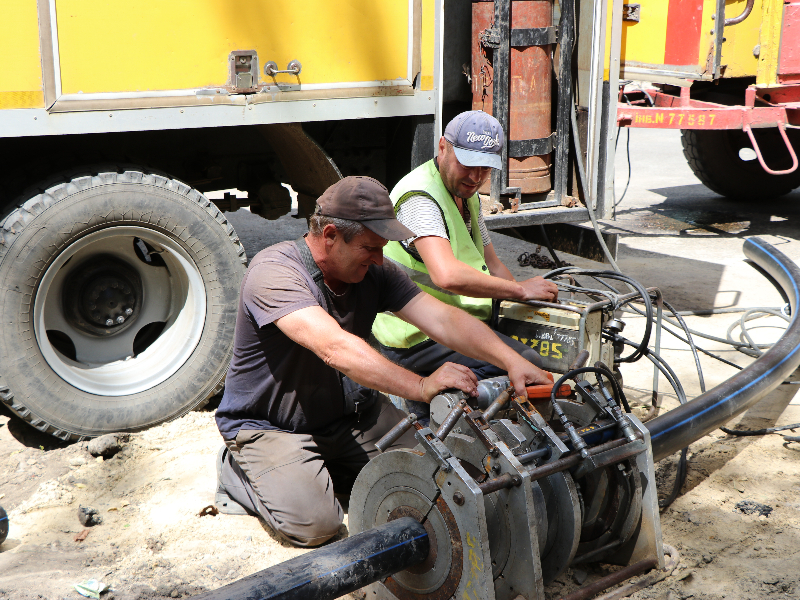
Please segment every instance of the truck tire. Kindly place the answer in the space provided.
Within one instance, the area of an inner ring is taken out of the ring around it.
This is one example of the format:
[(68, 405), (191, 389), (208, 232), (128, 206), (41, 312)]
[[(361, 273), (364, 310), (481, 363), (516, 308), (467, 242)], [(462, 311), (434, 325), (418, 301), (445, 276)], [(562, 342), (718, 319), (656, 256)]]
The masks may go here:
[[(800, 169), (788, 175), (772, 175), (764, 171), (757, 159), (743, 160), (738, 153), (744, 148), (752, 149), (752, 145), (746, 133), (741, 130), (682, 130), (682, 143), (685, 156), (692, 171), (704, 185), (716, 193), (734, 200), (759, 200), (775, 198), (787, 194), (800, 185)], [(785, 143), (776, 129), (756, 129), (754, 134), (766, 163), (772, 170), (783, 170), (791, 167), (791, 160)], [(800, 140), (793, 131), (786, 131), (796, 151), (800, 150)]]
[(180, 416), (197, 407), (220, 390), (232, 352), (239, 286), (247, 259), (235, 231), (215, 205), (197, 191), (180, 182), (161, 175), (131, 170), (76, 177), (51, 187), (25, 201), (0, 223), (0, 401), (36, 428), (64, 440), (80, 440), (111, 432), (140, 430)]

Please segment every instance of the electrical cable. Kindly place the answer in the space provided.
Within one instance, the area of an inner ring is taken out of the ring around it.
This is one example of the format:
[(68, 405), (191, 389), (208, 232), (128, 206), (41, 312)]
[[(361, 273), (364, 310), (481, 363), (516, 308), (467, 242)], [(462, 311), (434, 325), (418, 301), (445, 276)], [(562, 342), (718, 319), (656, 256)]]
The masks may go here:
[(750, 335), (746, 326), (746, 322), (765, 316), (775, 316), (791, 323), (791, 319), (780, 310), (764, 309), (749, 309), (742, 315), (738, 322), (734, 322), (727, 330), (727, 338), (733, 343), (732, 332), (738, 324), (741, 330), (740, 337), (740, 341), (742, 336), (746, 339), (748, 349), (738, 348), (738, 350), (755, 358), (757, 358), (763, 354), (761, 347), (766, 348), (771, 347), (771, 344), (756, 344)]
[[(659, 508), (664, 509), (671, 505), (678, 496), (685, 482), (688, 471), (688, 448), (681, 449), (676, 470), (676, 476), (671, 491), (666, 498), (659, 499)], [(673, 370), (669, 366), (659, 355), (652, 351), (648, 351), (646, 355), (662, 373), (673, 388), (680, 404), (685, 404), (687, 400), (684, 390)], [(620, 339), (627, 345), (635, 345), (630, 340), (617, 336)]]
[[(672, 369), (661, 356), (653, 351), (648, 349), (645, 355), (659, 370), (667, 379), (677, 396), (680, 404), (684, 404), (688, 401), (685, 392), (676, 375)], [(635, 346), (635, 343), (621, 336), (616, 337), (626, 345)], [(613, 339), (609, 334), (602, 335), (608, 339)]]
[(551, 396), (551, 402), (555, 403), (555, 396), (556, 392), (567, 379), (573, 379), (578, 375), (585, 373), (591, 373), (600, 374), (606, 377), (612, 384), (615, 394), (615, 399), (621, 403), (626, 407), (629, 407), (627, 399), (615, 376), (607, 369), (600, 367), (583, 367), (568, 371), (557, 380), (552, 387)]
[[(649, 343), (652, 327), (653, 314), (652, 303), (648, 293), (642, 285), (634, 279), (619, 272), (603, 270), (592, 270), (582, 269), (575, 267), (565, 267), (561, 269), (556, 269), (545, 274), (543, 277), (547, 279), (561, 274), (580, 275), (584, 275), (598, 279), (609, 279), (621, 281), (627, 285), (632, 289), (638, 292), (645, 304), (647, 317), (643, 338), (639, 346), (629, 355), (615, 360), (617, 363), (638, 361), (642, 356)], [(623, 306), (631, 300), (622, 303)]]
[(598, 225), (591, 198), (588, 192), (585, 169), (582, 158), (583, 154), (580, 145), (576, 114), (575, 103), (571, 101), (571, 120), (573, 144), (576, 154), (576, 159), (579, 175), (580, 183), (586, 203), (586, 207), (596, 235), (604, 254), (613, 268), (618, 273), (622, 272), (616, 263), (607, 246)]
[(757, 436), (771, 434), (786, 430), (792, 430), (800, 428), (800, 423), (791, 424), (791, 425), (755, 430), (735, 430), (724, 427), (720, 427), (720, 430), (730, 435), (741, 436)]
[(555, 263), (557, 268), (560, 268), (564, 265), (557, 255), (551, 243), (544, 224), (539, 224), (540, 231), (544, 240), (546, 246), (552, 258)]
[[(689, 329), (692, 335), (720, 343), (733, 346), (737, 349), (750, 347), (746, 342), (737, 342), (731, 339), (722, 338), (692, 329)], [(770, 310), (780, 310), (770, 307), (757, 307), (749, 309), (739, 309), (728, 311), (725, 309), (709, 309), (731, 312), (745, 312), (755, 310), (766, 312)], [(664, 317), (664, 320), (675, 327), (679, 327), (679, 324), (668, 317)], [(768, 347), (772, 344), (762, 344), (761, 347)], [(687, 311), (681, 311), (685, 314)], [(713, 315), (717, 313), (709, 313)]]

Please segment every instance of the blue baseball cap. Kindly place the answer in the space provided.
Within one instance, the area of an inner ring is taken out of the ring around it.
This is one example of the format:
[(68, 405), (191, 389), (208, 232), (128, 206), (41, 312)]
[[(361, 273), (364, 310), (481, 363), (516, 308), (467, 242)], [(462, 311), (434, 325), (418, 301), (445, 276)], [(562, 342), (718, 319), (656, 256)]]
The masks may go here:
[(444, 138), (452, 145), (459, 163), (467, 167), (491, 167), (497, 169), (502, 169), (501, 153), (503, 146), (504, 133), (501, 125), (494, 117), (482, 111), (475, 110), (464, 112), (455, 117), (447, 126), (444, 133)]

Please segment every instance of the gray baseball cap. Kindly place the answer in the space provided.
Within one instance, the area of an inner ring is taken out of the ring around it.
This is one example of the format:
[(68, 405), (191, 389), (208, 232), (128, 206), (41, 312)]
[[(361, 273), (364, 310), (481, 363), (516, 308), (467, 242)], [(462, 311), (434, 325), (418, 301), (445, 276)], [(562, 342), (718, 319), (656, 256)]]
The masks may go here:
[(467, 167), (490, 167), (498, 169), (502, 168), (501, 154), (504, 141), (504, 132), (499, 122), (492, 116), (482, 111), (466, 111), (455, 117), (447, 126), (444, 133), (444, 138), (453, 146), (458, 162)]

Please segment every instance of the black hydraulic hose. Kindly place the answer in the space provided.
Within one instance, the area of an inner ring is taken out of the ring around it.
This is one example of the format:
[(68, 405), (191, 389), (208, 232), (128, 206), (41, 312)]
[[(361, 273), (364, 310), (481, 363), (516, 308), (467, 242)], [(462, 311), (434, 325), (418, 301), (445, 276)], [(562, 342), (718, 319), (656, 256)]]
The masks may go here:
[(578, 375), (585, 373), (593, 373), (604, 376), (611, 382), (614, 389), (614, 397), (626, 408), (627, 412), (630, 412), (629, 404), (625, 395), (615, 376), (607, 368), (589, 367), (582, 367), (577, 369), (571, 370), (566, 373), (553, 385), (551, 393), (551, 402), (555, 402), (555, 396), (556, 392), (565, 381), (569, 379), (573, 379)]
[(423, 525), (411, 517), (403, 517), (337, 542), (309, 552), (231, 583), (216, 590), (193, 596), (191, 600), (321, 600), (337, 598), (423, 561), (427, 558), (429, 551), (429, 537)]
[(697, 349), (689, 329), (682, 316), (678, 314), (672, 306), (667, 301), (662, 300), (664, 305), (677, 319), (687, 337), (687, 341), (690, 347), (695, 362), (701, 393), (706, 391), (705, 381)]
[[(610, 279), (620, 281), (629, 285), (637, 291), (645, 304), (647, 317), (645, 326), (645, 330), (642, 341), (630, 355), (617, 359), (615, 362), (619, 363), (624, 362), (636, 362), (643, 356), (649, 343), (652, 328), (653, 314), (652, 302), (646, 289), (638, 282), (632, 278), (616, 271), (598, 270), (586, 270), (573, 267), (563, 267), (563, 268), (552, 270), (544, 275), (545, 278), (552, 278), (558, 275), (567, 274), (586, 275), (598, 280), (603, 279)], [(622, 306), (634, 300), (630, 298), (620, 306)]]
[(546, 246), (557, 268), (562, 268), (563, 265), (556, 253), (550, 241), (544, 224), (540, 224), (539, 228)]
[(800, 365), (800, 322), (795, 318), (800, 302), (800, 268), (782, 253), (758, 237), (751, 237), (745, 241), (743, 250), (746, 256), (772, 276), (790, 299), (792, 320), (781, 338), (759, 358), (749, 366), (721, 384), (691, 401), (648, 422), (655, 461), (662, 460), (719, 427), (754, 404), (780, 384)]
[(730, 435), (741, 436), (757, 436), (766, 435), (787, 430), (792, 430), (800, 428), (800, 423), (796, 423), (784, 426), (754, 430), (735, 430), (724, 427), (719, 427), (722, 431)]

